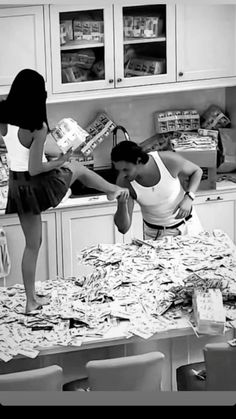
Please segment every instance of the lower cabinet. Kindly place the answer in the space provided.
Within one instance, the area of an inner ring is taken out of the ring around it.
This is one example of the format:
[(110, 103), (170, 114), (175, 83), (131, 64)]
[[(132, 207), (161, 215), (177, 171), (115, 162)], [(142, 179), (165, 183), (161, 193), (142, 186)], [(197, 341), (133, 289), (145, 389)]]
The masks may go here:
[[(36, 281), (43, 281), (57, 277), (57, 261), (56, 238), (56, 215), (53, 213), (46, 213), (42, 214), (42, 237), (43, 235), (42, 245), (40, 249), (36, 273)], [(11, 262), (11, 267), (10, 272), (6, 279), (6, 285), (9, 286), (18, 283), (23, 283), (21, 271), (21, 262), (25, 245), (25, 241), (19, 220), (18, 215), (10, 215), (6, 216), (4, 215), (0, 217), (0, 224), (3, 228), (6, 234), (7, 240), (8, 250)], [(0, 278), (0, 284), (2, 285), (4, 281)]]
[[(85, 273), (88, 268), (78, 263), (78, 256), (83, 248), (101, 243), (130, 243), (133, 238), (143, 239), (143, 222), (139, 205), (135, 204), (132, 223), (128, 232), (124, 235), (120, 233), (114, 223), (114, 216), (117, 207), (115, 202), (96, 205), (88, 205), (66, 208), (59, 208), (42, 214), (43, 227), (43, 240), (37, 265), (36, 280), (44, 281), (60, 275), (67, 277)], [(215, 192), (208, 193), (204, 191), (195, 198), (195, 208), (204, 229), (207, 230), (220, 229), (226, 232), (236, 244), (236, 192)], [(6, 232), (8, 247), (11, 263), (10, 273), (6, 279), (7, 286), (17, 283), (22, 283), (21, 263), (25, 242), (18, 217), (14, 215), (1, 215), (0, 224)], [(0, 277), (0, 286), (5, 282)]]
[(65, 210), (61, 213), (62, 241), (62, 249), (63, 273), (65, 277), (72, 276), (76, 276), (83, 271), (83, 267), (79, 266), (78, 259), (78, 255), (82, 249), (88, 246), (95, 245), (102, 243), (109, 244), (123, 242), (123, 235), (119, 233), (114, 223), (114, 214), (116, 210), (116, 204), (114, 205), (108, 205), (92, 207), (85, 207), (74, 210), (69, 209)]
[(236, 193), (234, 192), (219, 193), (217, 192), (197, 196), (195, 203), (195, 208), (202, 225), (205, 230), (222, 229), (231, 238), (233, 242), (236, 242)]

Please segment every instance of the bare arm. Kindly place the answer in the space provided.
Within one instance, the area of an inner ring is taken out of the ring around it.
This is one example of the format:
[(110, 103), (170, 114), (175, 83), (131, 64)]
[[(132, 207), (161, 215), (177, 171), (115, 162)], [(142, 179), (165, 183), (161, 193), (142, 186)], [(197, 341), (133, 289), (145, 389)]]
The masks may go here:
[(71, 149), (65, 154), (54, 160), (47, 162), (42, 162), (42, 158), (44, 149), (44, 144), (46, 140), (47, 134), (47, 127), (45, 123), (42, 129), (34, 131), (33, 136), (33, 140), (31, 146), (30, 145), (29, 164), (28, 169), (31, 176), (34, 176), (40, 173), (49, 171), (60, 167), (68, 160), (71, 155)]
[[(131, 225), (132, 221), (132, 217), (134, 205), (134, 200), (130, 193), (128, 198), (121, 195), (117, 200), (117, 210), (114, 216), (114, 221), (120, 233), (125, 234), (129, 229)], [(119, 184), (119, 186), (129, 188), (129, 183), (123, 179), (119, 179), (119, 177), (118, 176), (117, 184)]]
[[(185, 159), (181, 156), (176, 153), (169, 151), (171, 152), (165, 151), (161, 156), (166, 166), (172, 175), (176, 177), (182, 174), (187, 175), (189, 179), (188, 190), (194, 193), (196, 192), (199, 186), (202, 176), (202, 170), (199, 166), (194, 163), (190, 161)], [(173, 213), (177, 212), (175, 218), (178, 219), (187, 217), (191, 211), (193, 202), (191, 198), (186, 194), (183, 199), (179, 202), (177, 206), (174, 210)]]
[(188, 176), (189, 180), (188, 190), (194, 193), (196, 192), (199, 186), (201, 180), (202, 174), (202, 170), (199, 166), (192, 162), (184, 158), (175, 152), (170, 151), (160, 152), (160, 156), (173, 177), (176, 177), (182, 174)]
[(8, 130), (7, 124), (1, 123), (0, 124), (0, 132), (1, 136), (5, 136), (7, 134)]

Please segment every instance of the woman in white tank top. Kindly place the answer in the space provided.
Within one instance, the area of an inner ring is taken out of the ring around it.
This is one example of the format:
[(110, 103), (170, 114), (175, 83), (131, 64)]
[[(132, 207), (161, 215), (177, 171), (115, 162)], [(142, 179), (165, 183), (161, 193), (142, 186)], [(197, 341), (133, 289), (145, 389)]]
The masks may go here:
[(41, 212), (47, 209), (58, 205), (67, 192), (70, 186), (77, 178), (88, 186), (102, 191), (107, 194), (108, 199), (114, 199), (122, 194), (128, 196), (130, 191), (109, 183), (92, 171), (79, 164), (77, 161), (73, 162), (68, 161), (71, 155), (71, 150), (64, 155), (58, 153), (57, 158), (49, 161), (45, 160), (44, 149), (49, 128), (46, 111), (46, 94), (44, 78), (34, 70), (26, 69), (18, 73), (13, 82), (6, 100), (0, 101), (0, 133), (5, 139), (10, 162), (8, 199), (6, 213), (18, 213), (21, 225), (25, 238), (25, 247), (22, 262), (22, 273), (26, 296), (26, 313), (35, 312), (48, 302), (48, 298), (40, 298), (35, 291), (35, 274), (38, 255), (42, 239), (42, 231)]
[[(202, 229), (201, 225), (195, 212), (192, 206), (194, 198), (194, 194), (197, 190), (202, 176), (202, 171), (200, 167), (171, 151), (154, 152), (148, 153), (144, 152), (141, 147), (131, 141), (123, 141), (113, 148), (111, 154), (111, 158), (115, 168), (119, 173), (116, 183), (128, 188), (131, 195), (127, 198), (122, 197), (118, 198), (118, 207), (114, 219), (119, 231), (124, 234), (129, 230), (132, 220), (132, 216), (135, 199), (140, 206), (144, 223), (144, 239), (156, 239), (165, 235), (194, 234), (198, 234)], [(187, 175), (189, 179), (188, 190), (184, 191), (179, 178), (180, 175)]]

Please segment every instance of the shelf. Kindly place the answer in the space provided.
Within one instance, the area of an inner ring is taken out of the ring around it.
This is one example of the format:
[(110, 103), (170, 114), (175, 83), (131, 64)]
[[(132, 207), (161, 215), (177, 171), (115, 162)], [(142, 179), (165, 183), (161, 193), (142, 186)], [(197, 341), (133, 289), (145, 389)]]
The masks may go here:
[(66, 51), (64, 50), (80, 49), (87, 48), (91, 48), (104, 47), (104, 43), (102, 42), (97, 42), (86, 40), (82, 40), (78, 41), (71, 41), (66, 44), (61, 46), (60, 49), (61, 50)]
[(123, 45), (132, 44), (136, 44), (149, 43), (164, 42), (166, 41), (166, 37), (158, 37), (156, 38), (126, 38), (123, 43), (125, 44)]

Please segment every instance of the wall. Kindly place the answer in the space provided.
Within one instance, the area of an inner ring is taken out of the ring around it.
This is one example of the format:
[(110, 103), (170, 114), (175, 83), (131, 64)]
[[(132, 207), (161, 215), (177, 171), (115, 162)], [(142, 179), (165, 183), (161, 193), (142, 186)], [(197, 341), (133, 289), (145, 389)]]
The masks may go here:
[[(225, 105), (225, 88), (211, 89), (192, 91), (172, 93), (153, 95), (145, 97), (106, 99), (100, 99), (88, 101), (52, 104), (48, 104), (48, 110), (49, 122), (52, 128), (62, 117), (72, 117), (84, 128), (93, 120), (98, 112), (102, 111), (106, 112), (115, 123), (124, 126), (129, 133), (132, 140), (138, 143), (155, 134), (154, 120), (153, 113), (157, 111), (172, 109), (185, 109), (196, 108), (200, 114), (210, 105), (213, 104), (219, 105), (224, 111)], [(110, 136), (96, 149), (94, 154), (96, 167), (105, 166), (109, 166), (110, 162), (110, 153), (112, 146), (112, 137)], [(118, 141), (123, 138), (122, 132), (118, 137)]]

